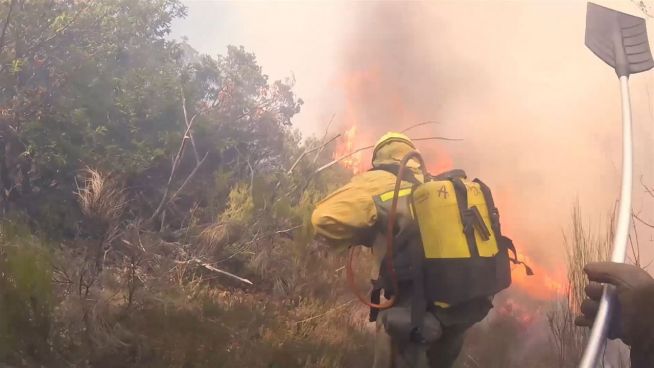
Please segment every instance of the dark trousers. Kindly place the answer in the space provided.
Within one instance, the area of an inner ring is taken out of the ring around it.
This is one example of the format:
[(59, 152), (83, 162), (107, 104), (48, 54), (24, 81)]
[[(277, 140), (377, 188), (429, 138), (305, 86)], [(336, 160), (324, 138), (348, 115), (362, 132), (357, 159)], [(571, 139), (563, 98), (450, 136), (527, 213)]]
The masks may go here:
[(462, 325), (455, 325), (443, 328), (443, 332), (442, 337), (430, 344), (424, 345), (414, 343), (400, 340), (389, 335), (385, 330), (381, 323), (378, 322), (376, 327), (375, 356), (373, 368), (448, 368), (452, 367), (462, 349), (465, 333), (472, 324)]

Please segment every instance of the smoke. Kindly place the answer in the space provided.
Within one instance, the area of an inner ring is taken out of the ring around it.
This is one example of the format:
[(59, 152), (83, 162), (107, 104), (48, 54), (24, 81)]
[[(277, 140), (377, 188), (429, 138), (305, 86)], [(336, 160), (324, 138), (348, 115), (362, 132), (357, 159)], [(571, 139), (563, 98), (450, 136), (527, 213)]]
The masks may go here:
[[(381, 134), (427, 120), (436, 120), (442, 124), (418, 128), (409, 132), (412, 137), (443, 136), (465, 139), (460, 142), (418, 142), (430, 168), (464, 168), (471, 177), (480, 177), (492, 187), (502, 214), (504, 231), (516, 240), (516, 245), (550, 274), (562, 277), (565, 259), (562, 232), (567, 230), (573, 203), (578, 199), (588, 221), (599, 226), (609, 214), (619, 196), (621, 155), (620, 101), (617, 79), (612, 71), (584, 47), (585, 2), (488, 2), (388, 3), (359, 3), (355, 8), (357, 25), (349, 37), (337, 86), (343, 90), (343, 111), (337, 111), (337, 120), (346, 127), (356, 125), (360, 145), (373, 143)], [(652, 184), (651, 116), (649, 103), (649, 75), (632, 76), (636, 148), (636, 176), (643, 175), (644, 182)], [(636, 177), (634, 207), (648, 217), (647, 200)], [(650, 229), (639, 227), (643, 246), (649, 246)], [(645, 251), (643, 258), (654, 256), (654, 252)]]
[[(507, 300), (517, 300), (526, 313), (536, 315), (532, 326), (516, 344), (514, 358), (526, 357), (547, 343), (546, 309), (565, 283), (566, 267), (563, 233), (569, 229), (573, 204), (579, 201), (584, 217), (594, 232), (605, 234), (604, 225), (619, 197), (621, 157), (621, 120), (619, 88), (614, 72), (584, 47), (585, 2), (483, 2), (385, 3), (362, 3), (355, 8), (357, 25), (348, 40), (338, 85), (343, 91), (343, 109), (336, 114), (344, 129), (356, 125), (358, 146), (372, 144), (384, 132), (403, 128), (422, 121), (433, 120), (441, 123), (417, 128), (408, 134), (413, 137), (443, 136), (464, 139), (459, 142), (430, 141), (417, 143), (430, 169), (462, 168), (472, 177), (480, 177), (492, 187), (501, 212), (503, 229), (535, 269), (537, 275), (529, 279), (514, 270), (515, 285), (498, 300), (492, 318), (508, 318), (503, 312)], [(634, 209), (649, 219), (653, 199), (644, 194), (639, 181), (654, 185), (652, 165), (652, 120), (649, 76), (645, 74), (631, 77), (635, 127), (635, 168)], [(638, 224), (643, 260), (654, 258), (649, 228)], [(526, 318), (509, 314), (518, 321)], [(369, 154), (362, 161), (369, 163)]]

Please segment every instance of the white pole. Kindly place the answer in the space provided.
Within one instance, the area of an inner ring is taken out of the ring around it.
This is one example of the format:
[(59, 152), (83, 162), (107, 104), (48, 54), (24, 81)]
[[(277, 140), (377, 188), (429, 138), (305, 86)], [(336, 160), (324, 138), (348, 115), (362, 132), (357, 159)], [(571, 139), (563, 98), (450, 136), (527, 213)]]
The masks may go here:
[[(628, 80), (628, 76), (621, 76), (620, 81), (622, 104), (623, 138), (622, 177), (618, 217), (613, 242), (613, 250), (610, 261), (624, 263), (626, 256), (631, 216), (633, 165), (632, 132), (631, 110)], [(613, 286), (607, 286), (604, 290), (597, 315), (591, 331), (588, 343), (580, 364), (579, 368), (596, 368), (598, 359), (605, 345), (608, 329), (610, 312), (614, 306), (614, 290)]]

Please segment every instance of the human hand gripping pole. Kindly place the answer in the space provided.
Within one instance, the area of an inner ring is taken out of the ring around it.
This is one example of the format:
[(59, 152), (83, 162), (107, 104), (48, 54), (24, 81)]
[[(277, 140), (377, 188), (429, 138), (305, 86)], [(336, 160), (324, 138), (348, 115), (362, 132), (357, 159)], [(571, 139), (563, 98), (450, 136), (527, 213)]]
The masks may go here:
[[(633, 170), (632, 127), (628, 79), (630, 74), (642, 72), (651, 69), (654, 65), (648, 42), (645, 21), (644, 19), (609, 9), (592, 3), (588, 3), (586, 23), (585, 45), (602, 60), (615, 69), (620, 83), (622, 107), (622, 126), (623, 138), (621, 191), (616, 230), (614, 235), (611, 261), (621, 263), (625, 262), (631, 217), (631, 202)], [(615, 291), (613, 286), (604, 286), (604, 288), (597, 313), (579, 368), (595, 368), (607, 335), (611, 311), (614, 306)]]

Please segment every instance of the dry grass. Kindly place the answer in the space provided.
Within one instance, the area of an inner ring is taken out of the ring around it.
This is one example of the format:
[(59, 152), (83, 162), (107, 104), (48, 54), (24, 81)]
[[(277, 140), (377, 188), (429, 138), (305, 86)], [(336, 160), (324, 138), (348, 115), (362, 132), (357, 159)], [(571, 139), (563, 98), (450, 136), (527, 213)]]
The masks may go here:
[(105, 224), (113, 224), (117, 222), (122, 215), (127, 204), (127, 197), (124, 190), (117, 181), (110, 178), (109, 176), (90, 168), (86, 168), (83, 173), (85, 177), (81, 188), (78, 184), (76, 194), (80, 207), (83, 213), (90, 218), (98, 219)]
[(566, 255), (568, 284), (561, 299), (555, 303), (553, 308), (548, 314), (548, 321), (552, 336), (552, 342), (558, 361), (559, 367), (577, 367), (588, 338), (588, 330), (580, 328), (574, 325), (574, 319), (579, 313), (579, 307), (585, 296), (584, 290), (587, 280), (582, 268), (589, 262), (608, 260), (610, 256), (614, 225), (614, 212), (609, 216), (606, 224), (600, 230), (594, 231), (588, 225), (583, 222), (581, 211), (578, 204), (573, 207), (571, 230), (569, 234), (564, 234)]
[[(211, 366), (230, 367), (339, 368), (364, 366), (370, 363), (373, 338), (368, 330), (367, 309), (354, 301), (346, 288), (339, 268), (343, 263), (342, 256), (305, 246), (301, 247), (291, 240), (280, 236), (258, 242), (253, 249), (265, 259), (255, 267), (254, 258), (240, 270), (255, 279), (255, 286), (243, 288), (241, 283), (230, 283), (229, 279), (191, 267), (187, 270), (184, 283), (179, 283), (174, 276), (166, 249), (176, 246), (161, 241), (152, 233), (128, 232), (126, 246), (116, 249), (116, 253), (125, 254), (124, 262), (107, 267), (85, 296), (78, 295), (76, 282), (84, 270), (84, 260), (78, 255), (66, 253), (58, 263), (72, 282), (61, 284), (66, 290), (57, 293), (66, 296), (59, 304), (54, 317), (58, 347), (63, 347), (73, 366), (82, 366), (85, 359), (94, 367), (207, 367)], [(139, 288), (131, 292), (127, 281), (133, 273), (138, 278)], [(148, 259), (138, 260), (139, 253)]]
[(208, 256), (217, 256), (224, 250), (225, 246), (232, 244), (240, 239), (244, 230), (242, 225), (237, 222), (231, 221), (212, 224), (201, 231), (198, 237), (199, 255), (203, 257)]
[[(76, 193), (79, 205), (95, 231), (85, 238), (72, 239), (54, 253), (53, 272), (56, 300), (51, 316), (51, 332), (45, 339), (55, 352), (47, 365), (51, 367), (166, 367), (339, 368), (367, 366), (372, 358), (373, 337), (367, 319), (368, 310), (353, 299), (343, 279), (344, 256), (309, 243), (311, 232), (307, 224), (313, 204), (323, 193), (303, 197), (301, 203), (288, 206), (287, 213), (271, 213), (270, 207), (262, 208), (256, 206), (250, 186), (241, 184), (232, 187), (222, 213), (198, 215), (184, 222), (185, 226), (169, 234), (153, 230), (123, 216), (127, 202), (127, 196), (117, 180), (96, 170), (87, 169)], [(253, 280), (254, 285), (248, 285), (203, 267), (201, 263)], [(102, 267), (94, 267), (94, 260), (87, 251), (99, 240), (103, 252)], [(208, 226), (197, 225), (208, 221), (211, 214), (215, 223)]]

